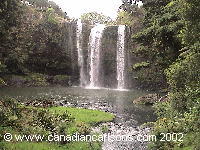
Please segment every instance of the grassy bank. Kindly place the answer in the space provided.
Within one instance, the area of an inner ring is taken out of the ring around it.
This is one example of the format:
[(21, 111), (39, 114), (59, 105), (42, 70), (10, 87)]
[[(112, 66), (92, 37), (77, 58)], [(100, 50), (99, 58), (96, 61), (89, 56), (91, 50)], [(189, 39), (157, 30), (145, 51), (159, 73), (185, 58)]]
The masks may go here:
[(114, 118), (113, 114), (100, 111), (96, 110), (92, 110), (79, 108), (60, 107), (53, 107), (49, 108), (50, 112), (57, 114), (62, 114), (66, 111), (67, 111), (74, 117), (75, 117), (76, 122), (82, 122), (86, 123), (90, 125), (95, 125), (99, 123), (105, 122), (112, 121)]

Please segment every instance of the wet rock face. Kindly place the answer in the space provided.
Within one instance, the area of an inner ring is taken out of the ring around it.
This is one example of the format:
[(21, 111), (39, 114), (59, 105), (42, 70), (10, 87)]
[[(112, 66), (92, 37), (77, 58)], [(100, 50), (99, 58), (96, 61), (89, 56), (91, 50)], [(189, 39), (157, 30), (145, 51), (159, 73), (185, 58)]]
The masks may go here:
[(116, 72), (117, 68), (116, 58), (117, 42), (117, 33), (118, 27), (116, 26), (109, 26), (111, 27), (107, 27), (104, 31), (102, 39), (102, 65), (101, 63), (102, 69), (102, 77), (105, 77), (102, 79), (104, 87), (111, 87), (113, 88), (117, 86)]
[(62, 31), (62, 41), (60, 41), (62, 47), (64, 47), (66, 55), (68, 56), (69, 62), (69, 69), (68, 74), (69, 74), (73, 77), (72, 80), (73, 82), (77, 82), (75, 81), (78, 80), (79, 73), (78, 62), (78, 54), (77, 50), (76, 35), (76, 29), (77, 31), (76, 25), (77, 27), (76, 22), (72, 22), (74, 21), (70, 22), (66, 22), (63, 24)]
[[(88, 52), (89, 44), (88, 46), (90, 33), (91, 32), (92, 26), (89, 25), (84, 23), (82, 26), (82, 40), (81, 44), (82, 43), (83, 59), (83, 70), (85, 71), (85, 75), (86, 81), (85, 80), (86, 84), (85, 82), (86, 85), (89, 84), (89, 70), (88, 65), (89, 67), (88, 63), (89, 59), (88, 56)], [(80, 68), (79, 69), (80, 71)]]
[(134, 104), (143, 104), (147, 105), (150, 104), (150, 105), (155, 103), (156, 102), (160, 100), (160, 95), (155, 93), (153, 94), (149, 94), (138, 98), (134, 100), (133, 101)]

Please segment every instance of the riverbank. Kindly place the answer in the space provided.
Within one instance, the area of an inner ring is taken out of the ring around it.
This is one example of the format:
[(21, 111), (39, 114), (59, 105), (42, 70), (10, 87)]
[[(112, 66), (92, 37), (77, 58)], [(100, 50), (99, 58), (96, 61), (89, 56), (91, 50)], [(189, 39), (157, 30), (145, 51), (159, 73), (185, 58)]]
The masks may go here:
[(52, 76), (38, 73), (27, 73), (29, 74), (21, 75), (13, 75), (15, 74), (9, 75), (5, 75), (0, 77), (0, 87), (39, 87), (50, 86), (50, 85), (54, 86), (58, 85), (63, 86), (71, 86), (73, 82), (75, 83), (74, 79), (67, 75), (56, 75)]
[[(100, 149), (102, 142), (86, 142), (81, 141), (77, 142), (67, 141), (63, 141), (55, 137), (55, 135), (59, 135), (72, 136), (76, 133), (80, 135), (92, 135), (91, 128), (102, 122), (108, 122), (113, 120), (115, 116), (113, 114), (100, 111), (96, 110), (92, 110), (77, 108), (72, 108), (59, 106), (55, 107), (47, 107), (47, 108), (28, 106), (23, 105), (10, 98), (8, 98), (0, 101), (1, 111), (1, 125), (0, 129), (1, 135), (5, 135), (8, 133), (15, 137), (20, 135), (24, 135), (28, 137), (30, 135), (39, 135), (44, 136), (44, 139), (37, 141), (37, 138), (29, 139), (25, 138), (25, 139), (19, 142), (16, 138), (9, 142), (5, 142), (5, 136), (1, 137), (0, 148), (6, 150), (14, 150), (18, 149), (23, 150), (36, 150), (41, 149), (46, 150), (50, 148), (54, 148), (60, 150), (65, 149), (76, 150), (80, 148), (80, 146), (83, 150), (94, 149)], [(46, 142), (50, 139), (48, 138), (51, 134), (51, 142)]]

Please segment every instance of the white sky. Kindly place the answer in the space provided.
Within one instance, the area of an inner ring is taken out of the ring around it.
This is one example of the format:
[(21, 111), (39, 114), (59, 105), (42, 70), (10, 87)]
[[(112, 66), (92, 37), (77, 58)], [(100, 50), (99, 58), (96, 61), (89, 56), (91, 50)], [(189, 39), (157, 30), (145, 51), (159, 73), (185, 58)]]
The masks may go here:
[(82, 15), (81, 14), (93, 11), (95, 11), (99, 13), (103, 13), (104, 15), (109, 16), (112, 18), (115, 18), (117, 15), (117, 11), (119, 7), (122, 3), (121, 0), (51, 0), (53, 1), (62, 8), (63, 11), (67, 12), (68, 16), (78, 18)]

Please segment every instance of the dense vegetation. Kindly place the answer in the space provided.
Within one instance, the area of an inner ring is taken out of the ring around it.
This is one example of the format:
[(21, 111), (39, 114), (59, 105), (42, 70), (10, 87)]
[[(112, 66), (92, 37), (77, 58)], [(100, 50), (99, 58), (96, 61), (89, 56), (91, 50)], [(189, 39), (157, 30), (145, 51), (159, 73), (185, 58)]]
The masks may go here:
[[(13, 79), (20, 80), (15, 76), (12, 75), (28, 76), (32, 75), (40, 79), (36, 73), (44, 74), (49, 75), (72, 75), (74, 69), (71, 67), (70, 52), (72, 48), (68, 45), (66, 45), (63, 39), (70, 38), (70, 36), (64, 37), (67, 24), (63, 22), (69, 20), (69, 18), (54, 2), (50, 2), (46, 0), (29, 0), (25, 1), (13, 0), (2, 0), (0, 6), (0, 49), (0, 84), (6, 84), (11, 77), (6, 77), (11, 74)], [(22, 79), (25, 82), (30, 82), (25, 78)], [(48, 80), (53, 81), (54, 79), (45, 78)]]
[[(200, 40), (199, 36), (200, 32), (200, 0), (145, 0), (142, 9), (144, 9), (144, 17), (142, 21), (143, 26), (137, 34), (134, 34), (132, 38), (133, 39), (132, 44), (137, 44), (137, 49), (134, 49), (133, 53), (142, 58), (143, 61), (134, 65), (133, 68), (138, 76), (137, 81), (144, 86), (153, 89), (165, 88), (168, 87), (168, 101), (159, 103), (154, 106), (156, 109), (158, 116), (158, 120), (155, 122), (154, 127), (153, 134), (157, 135), (158, 139), (156, 142), (152, 142), (150, 149), (196, 149), (200, 149), (199, 139), (200, 131), (199, 129), (200, 125), (200, 60)], [(184, 141), (167, 141), (163, 142), (159, 141), (161, 137), (160, 133), (184, 133)], [(131, 16), (131, 12), (135, 11), (135, 3), (125, 0), (123, 6), (124, 10)]]

